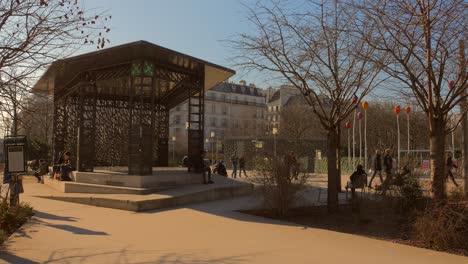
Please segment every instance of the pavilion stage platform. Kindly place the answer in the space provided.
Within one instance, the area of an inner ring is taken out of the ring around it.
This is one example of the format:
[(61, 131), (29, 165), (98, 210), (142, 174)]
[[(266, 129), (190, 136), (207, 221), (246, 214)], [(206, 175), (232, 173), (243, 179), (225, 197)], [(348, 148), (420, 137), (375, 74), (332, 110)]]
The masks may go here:
[(202, 184), (203, 180), (201, 174), (187, 172), (185, 168), (153, 168), (153, 175), (141, 176), (127, 174), (126, 168), (113, 167), (115, 168), (95, 168), (95, 172), (73, 172), (73, 181), (69, 182), (58, 181), (45, 176), (44, 183), (54, 189), (50, 196), (43, 196), (46, 198), (95, 206), (134, 211), (144, 211), (161, 209), (189, 204), (237, 197), (251, 194), (254, 188), (252, 184), (247, 183), (216, 175), (212, 175), (215, 184)]

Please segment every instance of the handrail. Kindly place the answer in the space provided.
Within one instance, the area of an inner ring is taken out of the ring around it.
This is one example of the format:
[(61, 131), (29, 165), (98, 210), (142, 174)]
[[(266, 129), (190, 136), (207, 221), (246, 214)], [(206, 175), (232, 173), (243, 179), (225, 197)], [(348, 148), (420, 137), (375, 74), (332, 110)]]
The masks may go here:
[(266, 103), (249, 102), (247, 101), (236, 100), (225, 98), (221, 98), (210, 96), (205, 96), (205, 100), (211, 101), (222, 102), (230, 103), (235, 104), (251, 105), (256, 106), (265, 106), (266, 108)]

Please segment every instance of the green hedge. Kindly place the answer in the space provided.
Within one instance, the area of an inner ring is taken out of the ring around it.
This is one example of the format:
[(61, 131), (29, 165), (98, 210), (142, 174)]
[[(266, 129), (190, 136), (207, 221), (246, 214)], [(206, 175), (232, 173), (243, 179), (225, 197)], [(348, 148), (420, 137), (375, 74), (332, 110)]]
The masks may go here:
[[(360, 164), (360, 159), (358, 158), (352, 159), (351, 158), (350, 163), (347, 157), (341, 159), (341, 169), (342, 173), (349, 174), (351, 174), (355, 169), (358, 164)], [(321, 159), (315, 159), (315, 173), (321, 173), (326, 174), (327, 172), (327, 158), (323, 158)]]

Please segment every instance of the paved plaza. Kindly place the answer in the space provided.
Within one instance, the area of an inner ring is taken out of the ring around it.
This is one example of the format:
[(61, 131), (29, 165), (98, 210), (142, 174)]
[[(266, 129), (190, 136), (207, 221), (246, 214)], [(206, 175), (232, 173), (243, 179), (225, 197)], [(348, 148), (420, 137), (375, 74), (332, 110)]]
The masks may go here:
[(0, 255), (0, 263), (139, 263), (223, 263), (227, 264), (248, 263), (366, 263), (423, 263), (427, 264), (438, 263), (464, 264), (468, 262), (468, 258), (359, 236), (312, 228), (307, 228), (295, 224), (252, 216), (235, 211), (258, 206), (258, 199), (253, 196), (205, 203), (167, 210), (138, 213), (120, 210), (96, 207), (41, 198), (36, 197), (46, 195), (53, 191), (50, 187), (27, 181), (25, 185), (25, 192), (21, 199), (33, 205), (37, 213), (32, 220), (24, 226), (6, 242), (4, 250)]

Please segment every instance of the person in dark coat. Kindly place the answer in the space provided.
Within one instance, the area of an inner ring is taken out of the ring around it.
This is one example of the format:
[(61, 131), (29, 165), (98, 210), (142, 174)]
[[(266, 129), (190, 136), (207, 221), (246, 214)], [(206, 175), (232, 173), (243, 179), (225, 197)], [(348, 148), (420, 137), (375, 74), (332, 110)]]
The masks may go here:
[(379, 150), (376, 150), (376, 152), (373, 163), (373, 169), (374, 171), (372, 176), (368, 185), (369, 188), (372, 188), (372, 182), (376, 175), (377, 174), (378, 174), (382, 184), (384, 181), (382, 175), (382, 163), (381, 154)]
[(60, 180), (63, 181), (71, 181), (70, 173), (73, 171), (73, 168), (71, 164), (71, 153), (67, 151), (63, 154), (63, 163), (60, 164)]
[(451, 170), (453, 169), (451, 168), (457, 168), (457, 165), (455, 165), (452, 158), (452, 154), (450, 153), (449, 152), (446, 164), (447, 168), (447, 172), (446, 179), (448, 180), (449, 176), (456, 187), (459, 187), (458, 183), (456, 182), (453, 174)]
[(37, 178), (37, 182), (39, 183), (43, 183), (43, 175), (46, 175), (49, 171), (47, 162), (43, 159), (39, 159), (41, 160), (35, 160), (28, 162), (28, 164), (31, 168), (33, 176), (34, 176)]
[(223, 160), (220, 160), (215, 167), (213, 171), (213, 173), (216, 173), (221, 176), (227, 177), (227, 173), (226, 166), (224, 164)]
[(214, 183), (211, 178), (211, 162), (210, 160), (205, 158), (206, 154), (206, 151), (201, 151), (201, 155), (202, 165), (201, 163), (202, 168), (203, 178), (204, 184), (212, 184)]
[(243, 171), (245, 176), (246, 178), (247, 176), (245, 168), (246, 164), (246, 160), (244, 155), (242, 155), (239, 160), (239, 177), (241, 177)]
[(393, 159), (390, 154), (390, 149), (386, 149), (384, 158), (383, 163), (386, 175), (386, 180), (390, 180), (392, 176), (393, 163)]
[[(355, 197), (355, 188), (356, 184), (360, 177), (367, 178), (367, 175), (363, 168), (363, 166), (359, 164), (359, 166), (358, 164), (356, 170), (350, 177), (350, 182), (351, 182), (350, 186), (345, 187), (347, 188), (351, 188), (352, 199), (353, 198)], [(365, 182), (364, 185), (365, 187)]]
[(236, 178), (237, 176), (237, 172), (238, 162), (239, 162), (238, 158), (236, 154), (235, 154), (231, 156), (231, 161), (233, 169), (231, 176), (231, 177)]

